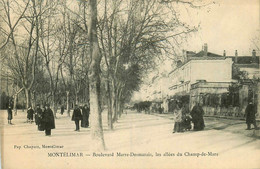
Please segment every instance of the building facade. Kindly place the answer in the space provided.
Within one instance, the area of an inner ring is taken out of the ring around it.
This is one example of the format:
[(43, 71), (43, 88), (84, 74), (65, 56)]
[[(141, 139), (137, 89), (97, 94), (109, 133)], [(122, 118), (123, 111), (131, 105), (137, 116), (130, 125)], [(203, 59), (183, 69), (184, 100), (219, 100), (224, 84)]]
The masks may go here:
[(169, 78), (171, 81), (171, 85), (169, 88), (169, 95), (182, 95), (189, 94), (191, 89), (191, 85), (201, 81), (205, 82), (216, 83), (228, 83), (232, 82), (232, 58), (223, 57), (223, 56), (211, 53), (207, 51), (207, 44), (204, 45), (204, 50), (196, 54), (187, 56), (184, 60), (184, 62), (171, 72), (169, 74)]

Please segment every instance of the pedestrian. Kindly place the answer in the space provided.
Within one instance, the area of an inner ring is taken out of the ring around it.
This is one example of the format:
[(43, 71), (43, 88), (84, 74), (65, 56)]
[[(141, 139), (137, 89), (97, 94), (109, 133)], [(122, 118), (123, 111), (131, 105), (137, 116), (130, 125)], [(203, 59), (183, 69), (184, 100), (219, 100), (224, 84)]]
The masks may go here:
[(64, 105), (62, 105), (61, 108), (61, 115), (63, 115), (64, 111)]
[(182, 123), (182, 106), (180, 102), (177, 102), (176, 109), (175, 107), (174, 114), (174, 123), (175, 121), (174, 126), (173, 133), (178, 132), (183, 132)]
[(7, 117), (8, 121), (8, 124), (12, 124), (11, 121), (13, 117), (12, 113), (12, 109), (10, 105), (9, 105), (7, 110), (8, 114), (8, 119)]
[(201, 103), (197, 103), (192, 109), (191, 113), (190, 114), (192, 118), (192, 121), (194, 125), (193, 129), (196, 131), (203, 130), (205, 126), (203, 117), (204, 113), (204, 110), (202, 108)]
[(30, 105), (27, 111), (27, 122), (28, 122), (32, 123), (33, 121), (34, 110), (33, 110), (31, 106)]
[(75, 121), (76, 129), (75, 131), (80, 131), (79, 125), (79, 121), (82, 120), (82, 116), (80, 108), (79, 109), (78, 105), (75, 105), (75, 109), (74, 109), (72, 117), (72, 121)]
[(50, 105), (48, 104), (46, 104), (45, 109), (43, 113), (43, 115), (41, 123), (43, 127), (44, 131), (45, 129), (45, 134), (46, 136), (50, 136), (51, 134), (51, 129), (55, 129), (55, 121), (54, 117), (53, 112), (50, 108)]
[(39, 104), (37, 104), (35, 111), (35, 122), (38, 127), (38, 130), (42, 130), (39, 128), (41, 128), (41, 124), (43, 113), (42, 109), (41, 109)]
[(82, 109), (82, 116), (81, 127), (89, 127), (89, 114), (90, 110), (87, 104), (86, 103)]
[(257, 108), (256, 107), (252, 102), (253, 101), (250, 101), (246, 108), (245, 113), (247, 128), (246, 130), (251, 130), (251, 124), (253, 124), (255, 129), (258, 129), (256, 122), (256, 118), (255, 116), (257, 112)]

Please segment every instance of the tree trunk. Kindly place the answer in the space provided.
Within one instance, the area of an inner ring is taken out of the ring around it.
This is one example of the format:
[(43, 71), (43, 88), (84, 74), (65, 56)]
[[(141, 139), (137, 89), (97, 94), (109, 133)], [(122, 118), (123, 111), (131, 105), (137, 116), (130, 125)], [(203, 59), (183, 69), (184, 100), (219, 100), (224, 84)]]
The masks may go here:
[(69, 91), (66, 92), (67, 103), (66, 108), (67, 106), (67, 114), (69, 118), (70, 116), (70, 103), (69, 105), (70, 101), (69, 99), (70, 99), (69, 95)]
[(55, 119), (56, 117), (57, 119), (56, 113), (57, 115), (57, 106), (55, 98), (55, 93), (53, 93), (52, 98), (52, 106)]
[(109, 80), (107, 80), (107, 97), (108, 111), (108, 118), (107, 116), (108, 123), (108, 127), (111, 131), (113, 128), (112, 113), (112, 107), (111, 92), (110, 87)]
[(91, 135), (92, 142), (91, 147), (95, 150), (103, 150), (105, 149), (105, 145), (103, 133), (102, 122), (101, 112), (101, 108), (100, 83), (100, 71), (101, 55), (99, 54), (99, 50), (97, 34), (97, 26), (96, 28), (97, 20), (97, 4), (96, 0), (90, 0), (89, 3), (89, 12), (90, 16), (89, 21), (89, 25), (88, 31), (90, 43), (90, 51), (92, 62), (91, 60), (89, 77), (90, 85), (89, 83), (90, 89), (89, 87), (90, 97), (90, 109)]
[(118, 94), (118, 118), (120, 118), (123, 110), (122, 107), (123, 109), (122, 105), (123, 107), (122, 103), (123, 105), (121, 98), (122, 100), (122, 88), (121, 88)]
[(121, 100), (121, 96), (119, 99), (118, 106), (118, 110), (119, 108), (118, 113), (118, 118), (120, 118), (123, 113), (124, 108), (124, 104)]
[(32, 92), (31, 93), (31, 103), (32, 109), (35, 109), (36, 105), (35, 91), (34, 91)]
[(257, 92), (258, 94), (256, 100), (257, 98), (256, 102), (257, 100), (257, 113), (256, 117), (259, 117), (260, 115), (260, 82), (258, 82), (257, 85)]
[(112, 93), (111, 91), (112, 95), (111, 97), (112, 103), (111, 101), (112, 109), (112, 114), (113, 118), (112, 121), (113, 123), (117, 121), (117, 99), (116, 95), (117, 97), (116, 90), (117, 92), (116, 88), (114, 79), (113, 78), (112, 85)]
[(120, 99), (118, 99), (117, 104), (117, 119), (119, 119), (120, 115)]
[(75, 104), (76, 104), (80, 103), (78, 101), (78, 94), (76, 90), (75, 95)]
[(112, 107), (113, 113), (112, 111), (113, 115), (113, 123), (116, 122), (117, 122), (117, 101), (116, 94), (113, 92), (114, 93), (112, 97)]
[(15, 117), (17, 114), (17, 94), (15, 94), (14, 97), (14, 103), (13, 108)]
[(29, 90), (27, 89), (25, 89), (26, 103), (26, 109), (28, 109), (30, 105), (30, 99)]

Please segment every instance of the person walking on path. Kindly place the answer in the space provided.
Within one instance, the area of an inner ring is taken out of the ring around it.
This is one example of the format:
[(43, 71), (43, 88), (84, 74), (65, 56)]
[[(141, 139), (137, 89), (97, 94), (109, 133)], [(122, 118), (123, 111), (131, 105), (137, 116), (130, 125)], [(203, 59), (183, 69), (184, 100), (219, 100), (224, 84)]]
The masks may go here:
[(90, 110), (88, 106), (89, 105), (84, 105), (84, 107), (82, 109), (82, 116), (81, 127), (89, 127), (89, 114)]
[(72, 121), (75, 121), (76, 129), (75, 131), (80, 131), (79, 125), (79, 121), (82, 120), (82, 116), (80, 108), (79, 109), (78, 105), (75, 105), (75, 109), (74, 109), (72, 117)]
[(33, 121), (34, 110), (33, 110), (31, 106), (30, 105), (27, 111), (27, 122), (28, 122), (32, 123)]
[(197, 103), (193, 108), (190, 114), (191, 114), (192, 118), (192, 121), (194, 125), (194, 128), (192, 128), (196, 131), (203, 130), (205, 126), (203, 117), (204, 113), (204, 110), (202, 108), (201, 103)]
[(7, 110), (8, 114), (8, 119), (7, 117), (8, 121), (8, 124), (12, 124), (11, 121), (13, 117), (12, 113), (12, 109), (10, 105), (9, 105)]
[(178, 132), (183, 132), (182, 121), (182, 106), (179, 101), (176, 106), (176, 108), (174, 112), (174, 123), (175, 121), (174, 126), (173, 133)]
[(41, 128), (41, 124), (43, 113), (42, 108), (41, 110), (39, 103), (36, 107), (35, 114), (35, 122), (38, 127), (38, 130), (42, 130), (39, 128)]
[(41, 124), (43, 125), (43, 129), (45, 130), (45, 134), (46, 136), (50, 136), (51, 134), (51, 129), (55, 129), (55, 121), (54, 117), (53, 112), (50, 108), (50, 106), (48, 103), (45, 107), (45, 109), (43, 115)]
[(250, 101), (246, 108), (245, 113), (247, 128), (246, 130), (251, 130), (251, 124), (253, 124), (255, 129), (258, 129), (256, 122), (256, 117), (257, 109), (255, 105), (251, 102)]
[(64, 106), (62, 104), (61, 109), (61, 115), (63, 115), (64, 111)]

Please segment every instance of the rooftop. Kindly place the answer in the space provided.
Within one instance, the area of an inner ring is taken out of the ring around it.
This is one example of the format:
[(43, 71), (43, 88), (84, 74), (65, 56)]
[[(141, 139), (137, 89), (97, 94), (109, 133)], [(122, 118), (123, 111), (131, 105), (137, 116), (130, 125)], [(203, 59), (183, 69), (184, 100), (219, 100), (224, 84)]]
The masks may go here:
[(259, 64), (259, 56), (251, 57), (253, 56), (227, 56), (227, 58), (232, 58), (232, 61), (236, 62), (234, 61), (237, 60), (236, 64), (250, 64), (255, 63)]

